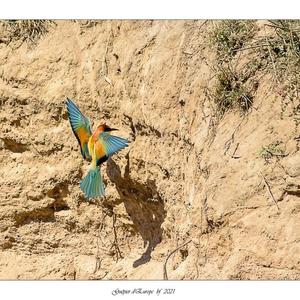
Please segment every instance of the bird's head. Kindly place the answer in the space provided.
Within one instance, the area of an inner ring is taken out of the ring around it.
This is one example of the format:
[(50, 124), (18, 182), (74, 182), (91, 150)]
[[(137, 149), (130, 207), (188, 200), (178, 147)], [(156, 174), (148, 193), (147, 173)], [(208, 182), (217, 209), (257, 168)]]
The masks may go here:
[(119, 129), (109, 127), (109, 126), (104, 123), (105, 124), (101, 124), (97, 127), (102, 131), (106, 132), (115, 131)]
[(108, 132), (117, 130), (119, 129), (114, 128), (110, 128), (109, 126), (104, 123), (103, 124), (99, 124), (97, 127), (97, 128), (94, 132), (93, 137), (95, 141), (96, 141), (100, 133), (101, 134), (103, 132)]

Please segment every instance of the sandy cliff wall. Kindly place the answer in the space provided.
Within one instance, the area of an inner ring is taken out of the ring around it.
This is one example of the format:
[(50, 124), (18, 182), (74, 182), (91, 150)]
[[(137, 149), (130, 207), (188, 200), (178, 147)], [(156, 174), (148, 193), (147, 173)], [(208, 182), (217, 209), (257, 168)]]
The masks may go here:
[[(169, 254), (178, 247), (186, 243), (169, 257), (166, 265), (168, 279), (300, 279), (300, 170), (298, 113), (295, 109), (298, 100), (284, 105), (281, 97), (272, 87), (271, 76), (260, 74), (251, 108), (245, 115), (234, 109), (228, 110), (222, 118), (216, 118), (214, 105), (206, 92), (216, 81), (213, 65), (218, 65), (215, 51), (208, 42), (212, 22), (196, 21), (103, 21), (96, 24), (83, 22), (57, 21), (35, 44), (17, 41), (5, 42), (5, 28), (1, 28), (3, 37), (0, 50), (0, 278), (69, 279), (163, 279), (163, 267)], [(83, 160), (68, 121), (64, 102), (66, 97), (73, 99), (96, 126), (101, 120), (120, 129), (119, 135), (131, 139), (130, 146), (113, 157), (102, 169), (107, 187), (107, 198), (87, 202), (80, 191), (79, 183), (88, 166)], [(262, 146), (281, 145), (281, 155), (262, 153)], [(277, 207), (270, 193), (278, 203)]]

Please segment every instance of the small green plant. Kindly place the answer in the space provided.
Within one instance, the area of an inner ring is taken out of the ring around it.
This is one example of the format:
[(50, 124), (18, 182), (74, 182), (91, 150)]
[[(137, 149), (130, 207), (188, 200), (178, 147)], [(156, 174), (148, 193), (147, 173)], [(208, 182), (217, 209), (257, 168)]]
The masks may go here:
[(215, 27), (211, 35), (211, 42), (212, 46), (216, 48), (219, 59), (225, 60), (229, 60), (236, 55), (238, 49), (242, 48), (246, 42), (254, 36), (255, 30), (255, 21), (227, 20), (223, 21), (219, 21)]
[(50, 20), (8, 20), (6, 21), (1, 21), (4, 26), (8, 34), (9, 42), (18, 40), (30, 42), (35, 42), (43, 35), (48, 32), (49, 27), (56, 23)]
[(266, 146), (262, 146), (259, 152), (259, 156), (263, 158), (268, 164), (272, 158), (275, 157), (284, 157), (288, 155), (288, 154), (285, 153), (285, 150), (283, 146), (283, 142), (281, 141), (276, 141)]
[(246, 111), (251, 107), (252, 103), (253, 97), (251, 93), (242, 80), (240, 75), (233, 72), (229, 69), (225, 69), (217, 75), (218, 81), (215, 90), (215, 101), (218, 107), (221, 114), (225, 113), (226, 110), (233, 108), (239, 108), (242, 112)]

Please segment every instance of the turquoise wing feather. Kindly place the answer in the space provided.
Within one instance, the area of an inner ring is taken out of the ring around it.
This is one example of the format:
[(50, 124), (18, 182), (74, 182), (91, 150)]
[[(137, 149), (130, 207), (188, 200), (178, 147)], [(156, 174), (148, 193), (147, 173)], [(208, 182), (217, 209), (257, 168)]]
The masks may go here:
[(91, 132), (90, 122), (88, 118), (84, 116), (76, 105), (71, 99), (67, 98), (67, 102), (66, 102), (69, 120), (71, 125), (72, 130), (77, 139), (80, 146), (82, 156), (86, 159), (91, 159), (88, 149), (88, 141), (92, 133)]
[(99, 136), (99, 140), (103, 143), (105, 150), (106, 155), (109, 156), (110, 156), (124, 148), (128, 146), (129, 142), (128, 140), (117, 136), (114, 136), (107, 132), (102, 132)]

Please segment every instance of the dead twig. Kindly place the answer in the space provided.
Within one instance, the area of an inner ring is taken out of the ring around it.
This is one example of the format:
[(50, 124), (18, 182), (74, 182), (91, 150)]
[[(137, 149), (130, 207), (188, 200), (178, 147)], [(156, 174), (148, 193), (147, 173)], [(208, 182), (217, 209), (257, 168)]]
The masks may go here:
[(177, 251), (181, 248), (185, 246), (191, 242), (193, 241), (191, 240), (190, 240), (186, 242), (180, 246), (179, 246), (170, 253), (167, 257), (164, 264), (163, 268), (163, 272), (164, 280), (168, 280), (167, 269), (167, 263), (170, 257)]
[(284, 28), (277, 25), (272, 24), (274, 25), (270, 24), (264, 24), (265, 26), (274, 28), (284, 30)]
[(102, 259), (97, 257), (96, 260), (95, 268), (93, 272), (94, 273), (101, 268)]
[[(233, 144), (235, 140), (235, 134), (236, 132), (239, 128), (243, 122), (245, 118), (246, 115), (245, 114), (239, 123), (233, 131), (231, 135), (230, 139), (227, 140), (224, 145), (225, 151), (224, 150), (224, 155), (226, 155), (231, 146), (232, 142)], [(233, 156), (234, 156), (235, 152), (236, 152), (239, 145), (239, 144), (238, 142), (235, 150), (232, 155)], [(234, 158), (238, 158), (240, 157), (232, 157)]]
[(208, 23), (209, 20), (205, 20), (200, 26), (198, 29), (198, 30), (202, 29), (203, 26)]
[(262, 178), (266, 187), (271, 198), (275, 204), (279, 212), (279, 207), (277, 202), (272, 192), (268, 183), (268, 182), (264, 176), (262, 176)]
[(114, 212), (113, 217), (113, 227), (114, 237), (114, 241), (111, 246), (111, 248), (113, 247), (115, 248), (116, 258), (118, 262), (119, 258), (123, 258), (123, 256), (121, 252), (119, 247), (117, 233), (115, 225), (116, 221), (116, 215)]
[(239, 146), (239, 143), (237, 143), (235, 149), (231, 155), (231, 158), (235, 159), (239, 159), (240, 157), (241, 156), (236, 156), (235, 154)]
[(102, 260), (99, 256), (100, 252), (100, 248), (102, 251), (106, 251), (108, 249), (99, 246), (99, 240), (101, 241), (102, 245), (106, 246), (101, 237), (101, 232), (104, 226), (104, 221), (108, 214), (105, 212), (103, 213), (102, 211), (103, 216), (99, 227), (99, 230), (96, 235), (97, 239), (96, 238), (97, 245), (96, 262), (94, 273), (99, 269), (101, 268), (101, 264)]
[(247, 50), (254, 49), (262, 47), (267, 47), (267, 44), (253, 44), (253, 45), (241, 48), (234, 48), (233, 50), (237, 52), (243, 51)]
[(154, 44), (156, 37), (156, 35), (152, 37), (143, 47), (136, 51), (136, 55), (138, 54), (142, 54), (144, 50), (145, 49), (150, 46)]
[(182, 53), (187, 55), (191, 55), (192, 57), (193, 54), (194, 53), (188, 50), (183, 50)]

